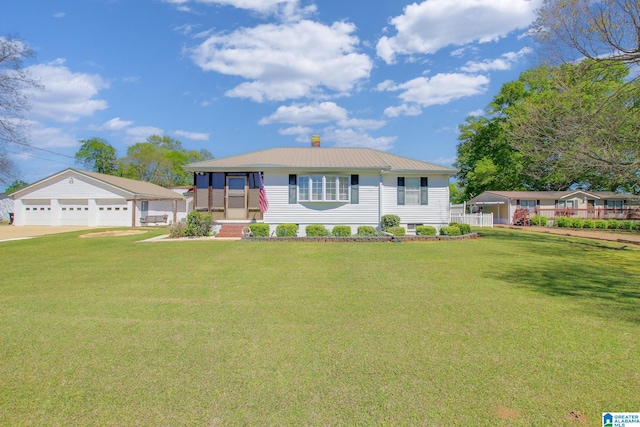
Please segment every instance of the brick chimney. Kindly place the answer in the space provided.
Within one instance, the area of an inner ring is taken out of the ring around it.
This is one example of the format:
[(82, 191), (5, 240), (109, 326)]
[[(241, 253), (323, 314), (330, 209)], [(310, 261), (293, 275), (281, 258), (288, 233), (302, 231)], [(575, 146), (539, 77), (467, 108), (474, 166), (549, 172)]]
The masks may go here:
[(312, 135), (311, 142), (311, 146), (314, 147), (320, 147), (321, 145), (320, 135)]

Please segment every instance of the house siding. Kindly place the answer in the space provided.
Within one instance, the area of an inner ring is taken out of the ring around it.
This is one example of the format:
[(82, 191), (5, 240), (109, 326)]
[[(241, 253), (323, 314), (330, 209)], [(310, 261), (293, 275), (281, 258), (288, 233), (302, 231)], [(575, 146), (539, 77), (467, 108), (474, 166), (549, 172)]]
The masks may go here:
[[(448, 185), (449, 181), (447, 176), (431, 176), (424, 174), (404, 174), (385, 174), (383, 181), (383, 192), (382, 215), (392, 214), (400, 217), (402, 226), (406, 227), (408, 223), (413, 223), (436, 226), (437, 227), (448, 224), (450, 219), (449, 212), (449, 189)], [(397, 177), (415, 177), (424, 176), (428, 176), (428, 205), (398, 205), (397, 200)]]

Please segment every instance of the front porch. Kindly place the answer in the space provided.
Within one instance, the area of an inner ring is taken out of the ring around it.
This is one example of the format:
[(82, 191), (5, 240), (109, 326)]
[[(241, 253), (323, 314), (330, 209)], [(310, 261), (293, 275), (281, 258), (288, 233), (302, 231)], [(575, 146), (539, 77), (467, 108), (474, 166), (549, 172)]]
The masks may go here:
[(215, 221), (240, 221), (246, 224), (251, 221), (260, 221), (264, 218), (260, 208), (259, 179), (257, 175), (260, 172), (231, 172), (223, 173), (197, 172), (194, 177), (195, 184), (194, 199), (194, 209), (203, 212), (209, 212)]

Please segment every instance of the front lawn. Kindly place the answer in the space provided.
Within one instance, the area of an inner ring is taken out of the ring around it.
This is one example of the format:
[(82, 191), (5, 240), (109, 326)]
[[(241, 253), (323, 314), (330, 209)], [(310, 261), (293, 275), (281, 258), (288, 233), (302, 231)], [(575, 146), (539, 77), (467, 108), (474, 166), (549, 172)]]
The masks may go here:
[(397, 243), (317, 243), (214, 241), (134, 243), (162, 231), (152, 229), (145, 235), (80, 239), (79, 232), (0, 244), (0, 425), (445, 425), (494, 426), (601, 425), (602, 411), (640, 411), (640, 249), (623, 245), (510, 230), (481, 230), (482, 239), (464, 241)]

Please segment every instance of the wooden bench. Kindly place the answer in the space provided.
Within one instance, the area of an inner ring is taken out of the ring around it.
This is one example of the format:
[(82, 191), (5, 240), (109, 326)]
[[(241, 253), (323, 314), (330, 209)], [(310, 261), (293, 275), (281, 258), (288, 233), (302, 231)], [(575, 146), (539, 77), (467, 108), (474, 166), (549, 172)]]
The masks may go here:
[(141, 225), (145, 225), (163, 223), (167, 223), (168, 219), (168, 215), (166, 214), (164, 215), (148, 215), (144, 217), (141, 217), (140, 220)]

